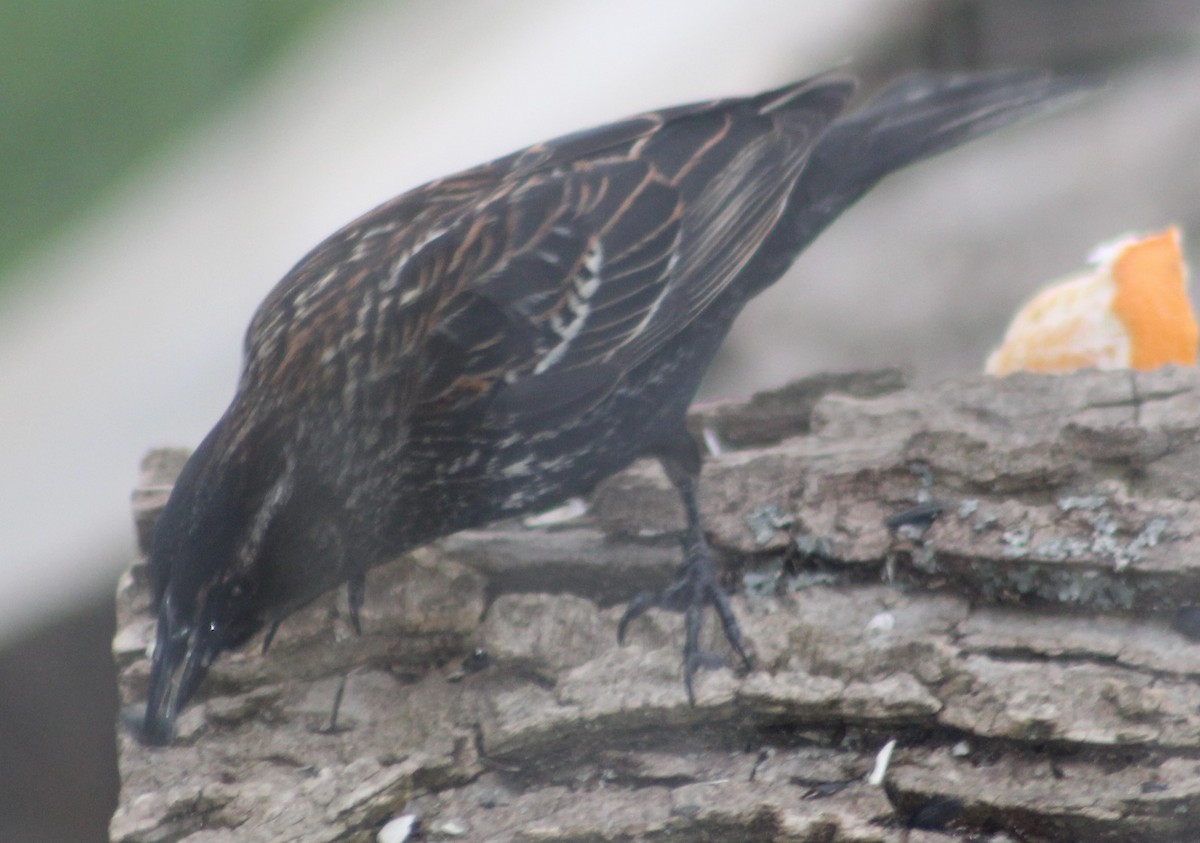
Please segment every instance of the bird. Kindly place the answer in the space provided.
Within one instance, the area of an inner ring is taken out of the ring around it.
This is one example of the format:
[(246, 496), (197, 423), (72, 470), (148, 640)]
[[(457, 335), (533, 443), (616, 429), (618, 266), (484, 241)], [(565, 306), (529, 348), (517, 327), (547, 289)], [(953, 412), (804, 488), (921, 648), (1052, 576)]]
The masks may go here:
[(265, 631), (264, 647), (286, 616), (330, 589), (346, 585), (355, 628), (368, 569), (456, 531), (550, 507), (581, 494), (641, 457), (657, 458), (683, 503), (682, 565), (668, 588), (634, 595), (618, 625), (621, 642), (631, 621), (653, 606), (685, 614), (682, 674), (690, 702), (695, 672), (712, 660), (698, 645), (703, 616), (712, 608), (744, 669), (752, 665), (704, 530), (697, 496), (703, 454), (685, 427), (685, 415), (708, 366), (742, 306), (777, 280), (821, 231), (887, 174), (1059, 102), (1082, 88), (1079, 79), (1033, 69), (961, 73), (918, 72), (898, 79), (862, 108), (846, 113), (857, 83), (842, 71), (829, 72), (755, 95), (671, 107), (546, 141), (413, 189), (371, 210), (321, 242), (280, 280), (257, 309), (246, 333), (239, 382), (230, 405), (187, 461), (156, 524), (146, 563), (157, 625), (141, 740), (152, 746), (171, 742), (176, 719), (218, 657)]

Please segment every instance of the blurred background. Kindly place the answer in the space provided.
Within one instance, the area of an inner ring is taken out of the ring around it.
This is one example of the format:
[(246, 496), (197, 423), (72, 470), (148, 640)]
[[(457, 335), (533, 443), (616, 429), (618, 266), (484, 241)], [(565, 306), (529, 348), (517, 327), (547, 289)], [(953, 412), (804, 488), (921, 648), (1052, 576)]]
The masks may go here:
[(668, 0), (508, 0), (360, 0), (213, 0), (157, 4), (104, 0), (14, 1), (0, 9), (0, 521), (0, 841), (103, 841), (118, 787), (113, 737), (116, 697), (109, 651), (114, 581), (135, 551), (127, 501), (141, 455), (153, 445), (196, 445), (233, 395), (242, 333), (257, 302), (288, 268), (323, 237), (368, 208), (418, 183), (544, 138), (661, 105), (755, 91), (839, 65), (858, 73), (867, 91), (907, 69), (1030, 66), (1102, 73), (1110, 84), (1086, 100), (891, 178), (824, 235), (785, 279), (748, 308), (711, 372), (704, 397), (741, 395), (814, 371), (902, 365), (920, 381), (978, 371), (1016, 306), (1042, 283), (1077, 268), (1098, 241), (1178, 223), (1194, 256), (1200, 239), (1200, 4), (1192, 0)]

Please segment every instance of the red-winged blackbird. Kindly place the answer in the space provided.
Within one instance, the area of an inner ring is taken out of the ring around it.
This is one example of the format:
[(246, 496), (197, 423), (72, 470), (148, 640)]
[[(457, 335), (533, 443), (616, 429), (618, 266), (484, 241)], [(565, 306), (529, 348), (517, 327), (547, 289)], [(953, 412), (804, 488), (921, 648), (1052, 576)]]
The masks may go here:
[(553, 140), (415, 189), (366, 214), (316, 247), (274, 288), (250, 322), (240, 383), (232, 404), (186, 464), (157, 526), (148, 566), (159, 615), (143, 740), (168, 742), (176, 716), (220, 652), (235, 647), (339, 583), (349, 583), (355, 624), (366, 570), (442, 535), (551, 505), (583, 492), (641, 456), (657, 456), (682, 498), (686, 513), (685, 562), (674, 586), (634, 597), (619, 628), (653, 605), (687, 613), (683, 676), (690, 699), (703, 609), (713, 605), (735, 652), (745, 660), (738, 626), (707, 549), (695, 498), (701, 455), (684, 428), (684, 415), (705, 370), (742, 305), (778, 278), (821, 229), (889, 172), (1000, 126), (1078, 88), (1075, 83), (1041, 73), (999, 72), (967, 75), (916, 74), (895, 84), (862, 110), (839, 120), (854, 82), (828, 74), (755, 96), (670, 108)]

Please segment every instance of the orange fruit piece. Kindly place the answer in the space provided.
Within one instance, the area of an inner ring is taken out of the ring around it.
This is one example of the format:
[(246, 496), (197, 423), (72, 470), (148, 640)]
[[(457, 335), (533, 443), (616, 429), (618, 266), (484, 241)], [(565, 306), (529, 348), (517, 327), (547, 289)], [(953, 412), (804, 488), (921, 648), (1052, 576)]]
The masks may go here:
[(1049, 285), (1027, 302), (1015, 316), (1000, 347), (989, 356), (985, 370), (991, 375), (1005, 375), (1018, 370), (1055, 374), (1085, 368), (1150, 370), (1166, 364), (1195, 365), (1200, 334), (1187, 290), (1187, 271), (1183, 260), (1179, 232), (1174, 225), (1163, 232), (1143, 237), (1126, 237), (1097, 250), (1092, 256), (1090, 270)]

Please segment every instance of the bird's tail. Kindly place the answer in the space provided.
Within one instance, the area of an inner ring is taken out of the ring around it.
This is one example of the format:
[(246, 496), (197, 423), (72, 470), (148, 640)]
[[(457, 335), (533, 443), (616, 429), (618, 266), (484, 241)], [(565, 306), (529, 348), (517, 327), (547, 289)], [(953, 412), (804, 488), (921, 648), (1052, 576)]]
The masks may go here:
[(814, 150), (812, 164), (819, 169), (831, 165), (869, 188), (886, 174), (916, 161), (937, 154), (1055, 104), (1094, 85), (1092, 80), (1037, 71), (1014, 71), (1010, 70), (965, 74), (916, 73), (897, 81), (863, 109), (837, 121)]
[[(1029, 115), (1059, 104), (1097, 85), (1095, 80), (1040, 71), (1007, 70), (957, 74), (920, 72), (901, 79), (860, 110), (835, 121), (817, 143), (789, 201), (789, 211), (762, 252), (786, 258), (789, 262), (840, 214), (888, 174), (907, 165), (959, 145)], [(775, 277), (768, 270), (758, 277)]]

